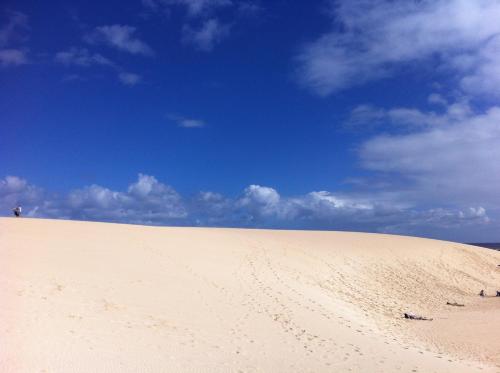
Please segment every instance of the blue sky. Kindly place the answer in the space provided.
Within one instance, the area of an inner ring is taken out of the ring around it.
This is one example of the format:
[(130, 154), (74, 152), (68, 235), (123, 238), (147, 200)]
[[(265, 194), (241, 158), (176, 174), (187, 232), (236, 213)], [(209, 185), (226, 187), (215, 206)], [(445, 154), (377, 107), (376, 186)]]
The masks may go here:
[(5, 1), (0, 9), (0, 208), (5, 216), (16, 203), (23, 204), (26, 215), (148, 224), (354, 230), (416, 235), (466, 241), (499, 241), (500, 129), (500, 44), (500, 1), (439, 0), (435, 1), (342, 0), (334, 1), (139, 0), (99, 2)]

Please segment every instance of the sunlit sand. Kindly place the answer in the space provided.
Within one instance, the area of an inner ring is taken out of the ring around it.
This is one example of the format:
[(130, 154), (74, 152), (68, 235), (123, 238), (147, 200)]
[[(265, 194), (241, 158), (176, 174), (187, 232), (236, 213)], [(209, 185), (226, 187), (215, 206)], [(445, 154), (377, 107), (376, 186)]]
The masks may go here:
[[(1, 218), (0, 226), (0, 372), (360, 372), (499, 372), (500, 363), (500, 298), (476, 296), (482, 288), (491, 296), (500, 286), (500, 252), (450, 242), (386, 235), (335, 232), (153, 227), (67, 221)], [(404, 320), (404, 311), (431, 317), (433, 321)], [(448, 306), (445, 302), (457, 302), (465, 307)]]

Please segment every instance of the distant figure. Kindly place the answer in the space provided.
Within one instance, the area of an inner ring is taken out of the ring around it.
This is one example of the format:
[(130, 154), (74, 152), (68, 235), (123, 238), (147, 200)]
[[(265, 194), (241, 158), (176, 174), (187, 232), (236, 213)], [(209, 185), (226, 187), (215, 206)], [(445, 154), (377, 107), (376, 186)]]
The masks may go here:
[(460, 304), (456, 302), (447, 302), (446, 304), (451, 306), (455, 306), (462, 307), (464, 306), (464, 304)]
[(428, 318), (409, 313), (404, 313), (404, 317), (405, 319), (418, 320), (426, 320), (430, 321), (434, 320), (432, 318)]
[(484, 297), (485, 295), (485, 294), (484, 290), (481, 290), (479, 294), (479, 296)]
[(496, 291), (496, 297), (500, 297), (500, 291)]
[(21, 206), (18, 206), (16, 207), (12, 210), (14, 214), (16, 217), (20, 217), (21, 215), (22, 210)]

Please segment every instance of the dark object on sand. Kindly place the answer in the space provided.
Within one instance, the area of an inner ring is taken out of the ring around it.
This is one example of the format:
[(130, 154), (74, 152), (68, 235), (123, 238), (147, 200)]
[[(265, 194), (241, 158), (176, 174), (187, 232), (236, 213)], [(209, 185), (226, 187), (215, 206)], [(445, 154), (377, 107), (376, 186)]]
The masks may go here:
[(425, 320), (430, 321), (434, 320), (432, 318), (428, 318), (409, 313), (404, 313), (404, 317), (405, 319), (418, 320)]
[(479, 296), (484, 297), (485, 295), (485, 294), (484, 290), (481, 290), (479, 294)]
[(500, 291), (496, 291), (496, 297), (500, 297)]
[(21, 212), (22, 210), (21, 206), (18, 206), (11, 210), (13, 211), (13, 212), (16, 217), (20, 217), (21, 216)]
[(464, 304), (460, 304), (456, 302), (447, 302), (446, 304), (451, 306), (464, 307)]

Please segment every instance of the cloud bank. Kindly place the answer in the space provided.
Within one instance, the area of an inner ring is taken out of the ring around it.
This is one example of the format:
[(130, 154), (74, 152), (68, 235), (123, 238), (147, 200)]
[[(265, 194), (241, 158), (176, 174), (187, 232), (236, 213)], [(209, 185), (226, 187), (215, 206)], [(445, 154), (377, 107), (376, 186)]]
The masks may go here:
[(156, 225), (211, 226), (266, 228), (323, 229), (370, 231), (389, 233), (422, 234), (445, 236), (450, 232), (488, 227), (496, 224), (484, 207), (475, 205), (460, 209), (441, 206), (425, 209), (405, 206), (384, 196), (316, 191), (298, 196), (282, 196), (274, 188), (257, 185), (249, 185), (235, 198), (229, 198), (217, 193), (204, 191), (189, 197), (183, 196), (172, 187), (161, 182), (152, 176), (139, 174), (137, 179), (123, 191), (117, 191), (98, 185), (85, 186), (63, 195), (52, 194), (16, 176), (8, 176), (0, 181), (0, 203), (1, 215), (8, 215), (14, 206), (21, 203), (27, 216)]
[(366, 103), (356, 106), (344, 123), (345, 127), (359, 131), (365, 138), (356, 148), (360, 167), (370, 175), (353, 181), (353, 185), (373, 201), (385, 201), (407, 212), (400, 224), (386, 225), (392, 231), (435, 222), (438, 227), (449, 218), (450, 227), (458, 221), (485, 220), (499, 216), (498, 187), (500, 183), (500, 106), (496, 103), (500, 92), (500, 22), (500, 2), (496, 0), (467, 1), (463, 0), (404, 0), (400, 1), (380, 0), (340, 0), (333, 3), (329, 16), (332, 22), (331, 30), (302, 46), (297, 58), (299, 82), (318, 95), (326, 96), (384, 79), (400, 78), (409, 72), (424, 72), (438, 82), (425, 103), (430, 109), (411, 107), (381, 107)]

